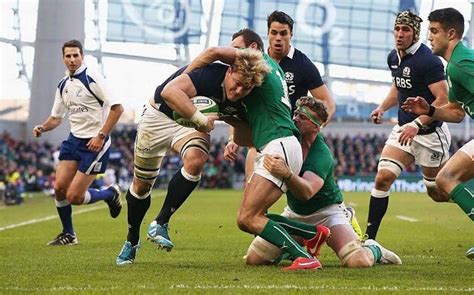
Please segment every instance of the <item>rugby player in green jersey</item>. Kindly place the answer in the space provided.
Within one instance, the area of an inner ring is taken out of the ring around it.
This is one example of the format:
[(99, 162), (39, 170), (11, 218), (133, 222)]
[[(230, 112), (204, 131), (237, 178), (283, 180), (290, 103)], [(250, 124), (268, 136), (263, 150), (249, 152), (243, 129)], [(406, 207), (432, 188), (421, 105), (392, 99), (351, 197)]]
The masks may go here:
[[(328, 119), (327, 108), (322, 101), (309, 96), (303, 96), (297, 101), (293, 119), (301, 134), (301, 144), (304, 162), (300, 173), (293, 173), (283, 157), (276, 155), (266, 155), (264, 159), (264, 168), (271, 172), (275, 177), (283, 179), (289, 190), (286, 192), (288, 204), (281, 215), (267, 214), (267, 217), (281, 225), (292, 235), (304, 238), (306, 234), (294, 228), (301, 228), (301, 222), (314, 225), (318, 228), (322, 225), (327, 226), (331, 232), (331, 236), (327, 241), (328, 245), (334, 250), (344, 266), (351, 267), (370, 267), (377, 263), (386, 264), (401, 264), (401, 259), (394, 253), (384, 248), (374, 240), (368, 240), (362, 244), (350, 223), (350, 215), (343, 202), (343, 197), (334, 177), (334, 169), (335, 163), (330, 151), (322, 135), (319, 134), (321, 127)], [(246, 263), (253, 265), (278, 263), (282, 258), (282, 251), (259, 236), (254, 239), (247, 252)]]
[[(428, 40), (430, 41), (433, 53), (444, 58), (448, 63), (446, 69), (449, 88), (449, 103), (441, 107), (429, 106), (424, 98), (420, 97), (409, 98), (402, 107), (406, 111), (418, 114), (425, 114), (437, 120), (448, 122), (461, 122), (467, 113), (470, 117), (474, 119), (474, 51), (462, 44), (462, 39), (464, 28), (464, 16), (454, 8), (445, 8), (432, 11), (427, 18), (430, 22)], [(436, 184), (440, 189), (449, 194), (450, 198), (460, 207), (470, 219), (474, 221), (474, 189), (465, 184), (474, 177), (474, 140), (472, 139), (458, 150), (437, 175)], [(474, 246), (465, 254), (469, 258), (474, 259)]]
[[(301, 147), (298, 140), (299, 133), (291, 119), (289, 98), (283, 72), (276, 62), (263, 52), (263, 56), (272, 71), (266, 75), (262, 85), (253, 89), (242, 101), (246, 109), (247, 118), (251, 131), (252, 142), (258, 152), (254, 165), (255, 169), (244, 190), (244, 196), (238, 214), (237, 221), (239, 228), (243, 231), (260, 236), (286, 253), (293, 262), (286, 270), (311, 269), (321, 268), (320, 262), (313, 256), (329, 235), (329, 230), (323, 226), (317, 228), (313, 225), (301, 224), (300, 231), (305, 232), (304, 238), (308, 239), (308, 248), (311, 253), (306, 252), (287, 232), (279, 223), (268, 218), (265, 213), (281, 196), (287, 190), (283, 177), (276, 177), (263, 167), (263, 159), (266, 154), (278, 155), (284, 158), (293, 172), (298, 174), (301, 168), (302, 162)], [(188, 70), (218, 60), (231, 64), (241, 49), (230, 47), (214, 47), (206, 50), (192, 62)], [(238, 40), (234, 39), (232, 46), (241, 47), (236, 44)], [(239, 134), (240, 130), (236, 128), (234, 132)]]

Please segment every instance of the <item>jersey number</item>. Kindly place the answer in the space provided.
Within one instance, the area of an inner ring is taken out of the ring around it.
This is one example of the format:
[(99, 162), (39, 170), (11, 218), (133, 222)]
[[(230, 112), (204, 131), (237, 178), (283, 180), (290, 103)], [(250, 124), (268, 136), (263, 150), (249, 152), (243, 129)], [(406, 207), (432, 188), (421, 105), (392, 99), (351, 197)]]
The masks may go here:
[(290, 99), (289, 98), (287, 85), (285, 79), (284, 79), (279, 71), (276, 71), (277, 76), (279, 77), (284, 94), (285, 95), (281, 97), (281, 101), (290, 109), (291, 109)]

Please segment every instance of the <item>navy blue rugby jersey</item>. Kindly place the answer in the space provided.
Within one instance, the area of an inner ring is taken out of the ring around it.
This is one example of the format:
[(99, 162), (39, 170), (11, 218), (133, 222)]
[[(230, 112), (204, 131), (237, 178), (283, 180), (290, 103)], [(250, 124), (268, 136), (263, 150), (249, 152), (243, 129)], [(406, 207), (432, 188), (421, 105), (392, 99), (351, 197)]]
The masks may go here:
[(302, 96), (306, 96), (309, 90), (322, 86), (324, 84), (318, 70), (311, 60), (302, 52), (291, 45), (288, 55), (281, 60), (279, 64), (285, 73), (285, 77), (288, 89), (288, 91), (292, 107), (292, 114), (295, 109), (296, 100)]
[[(197, 92), (196, 96), (205, 96), (210, 98), (216, 102), (219, 108), (221, 118), (225, 116), (232, 116), (245, 121), (245, 109), (241, 102), (242, 101), (232, 102), (225, 99), (223, 84), (228, 65), (217, 63), (212, 63), (201, 68), (195, 69), (188, 74)], [(160, 105), (159, 109), (171, 119), (173, 111), (161, 97), (161, 92), (165, 86), (165, 85), (178, 76), (185, 70), (187, 66), (184, 66), (172, 75), (163, 83), (156, 88), (154, 99), (156, 103)]]
[[(403, 104), (407, 97), (414, 97), (419, 96), (424, 97), (429, 104), (430, 104), (436, 99), (429, 89), (429, 85), (446, 79), (442, 62), (437, 56), (433, 55), (430, 49), (426, 45), (421, 44), (418, 49), (410, 48), (415, 52), (409, 53), (400, 60), (398, 53), (395, 49), (390, 52), (387, 59), (387, 62), (392, 74), (392, 80), (398, 91), (398, 99), (399, 105)], [(414, 120), (418, 116), (407, 112), (399, 108), (398, 113), (399, 126), (405, 124)], [(427, 127), (433, 131), (434, 127), (441, 126), (442, 121), (434, 121)]]

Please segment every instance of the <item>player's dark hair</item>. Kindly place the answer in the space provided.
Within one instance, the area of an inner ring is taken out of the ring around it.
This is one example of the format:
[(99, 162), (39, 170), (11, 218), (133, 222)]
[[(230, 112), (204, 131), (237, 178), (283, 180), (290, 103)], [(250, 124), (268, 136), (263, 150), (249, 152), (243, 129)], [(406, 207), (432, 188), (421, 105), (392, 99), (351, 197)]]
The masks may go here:
[(294, 21), (290, 16), (285, 13), (281, 11), (275, 10), (267, 17), (267, 29), (269, 30), (271, 25), (273, 22), (277, 22), (282, 24), (286, 24), (290, 27), (290, 32), (293, 32), (293, 29)]
[(72, 47), (79, 48), (81, 56), (82, 54), (83, 56), (83, 47), (81, 42), (77, 40), (73, 39), (74, 40), (70, 40), (64, 43), (62, 47), (62, 52), (64, 56), (65, 47)]
[(439, 22), (443, 28), (446, 32), (450, 29), (454, 29), (456, 32), (459, 38), (462, 38), (464, 31), (464, 18), (462, 14), (457, 10), (453, 8), (443, 8), (445, 9), (440, 9), (432, 11), (428, 16), (428, 20), (434, 22)]
[(233, 34), (232, 39), (233, 40), (237, 38), (238, 37), (242, 36), (246, 47), (249, 47), (254, 41), (257, 45), (257, 49), (263, 52), (264, 51), (264, 47), (263, 42), (260, 36), (254, 31), (248, 28), (245, 28), (240, 30)]

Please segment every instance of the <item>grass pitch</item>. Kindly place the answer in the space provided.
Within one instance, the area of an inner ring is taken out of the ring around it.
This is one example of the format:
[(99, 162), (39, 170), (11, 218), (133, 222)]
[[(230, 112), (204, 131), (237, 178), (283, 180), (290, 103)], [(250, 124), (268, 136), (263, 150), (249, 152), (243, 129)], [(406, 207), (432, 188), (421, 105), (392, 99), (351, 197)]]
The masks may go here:
[[(417, 294), (446, 293), (474, 293), (474, 262), (464, 257), (465, 251), (474, 244), (472, 223), (454, 203), (434, 203), (424, 194), (413, 194), (392, 193), (389, 208), (379, 232), (378, 239), (383, 245), (399, 254), (403, 262), (402, 266), (380, 266), (364, 269), (348, 269), (341, 267), (337, 258), (330, 248), (323, 247), (320, 259), (323, 264), (323, 270), (290, 273), (282, 271), (280, 266), (251, 267), (244, 265), (242, 258), (252, 238), (238, 230), (234, 219), (243, 192), (226, 190), (197, 190), (172, 219), (170, 234), (175, 246), (172, 252), (159, 251), (152, 243), (145, 241), (147, 226), (159, 211), (164, 197), (164, 191), (155, 191), (151, 207), (142, 226), (142, 243), (135, 264), (119, 267), (115, 265), (115, 259), (121, 248), (126, 237), (126, 205), (118, 219), (111, 219), (104, 203), (87, 206), (74, 207), (74, 225), (80, 244), (73, 246), (56, 247), (46, 246), (47, 242), (59, 233), (60, 227), (52, 198), (41, 195), (25, 199), (25, 203), (20, 206), (6, 207), (0, 204), (0, 294), (22, 293), (91, 294), (107, 293), (120, 294), (182, 293), (225, 293), (229, 294), (322, 292), (332, 294), (350, 293), (363, 294), (394, 293)], [(369, 193), (345, 193), (346, 203), (356, 208), (361, 226), (365, 230)], [(271, 212), (280, 212), (285, 203), (283, 199), (272, 208)]]

